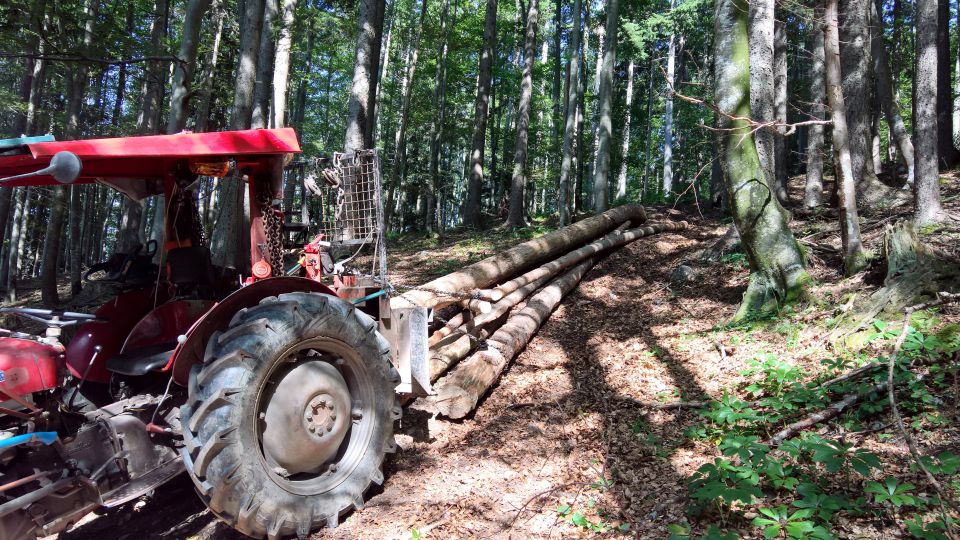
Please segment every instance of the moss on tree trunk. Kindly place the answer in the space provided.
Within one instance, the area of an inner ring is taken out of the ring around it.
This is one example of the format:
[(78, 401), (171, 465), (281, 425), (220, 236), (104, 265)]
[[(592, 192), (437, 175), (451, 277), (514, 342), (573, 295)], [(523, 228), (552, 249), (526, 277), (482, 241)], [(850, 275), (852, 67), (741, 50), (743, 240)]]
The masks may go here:
[(750, 123), (750, 65), (747, 3), (743, 0), (718, 0), (715, 4), (715, 91), (717, 104), (724, 113), (719, 118), (722, 166), (734, 220), (751, 268), (749, 283), (733, 322), (769, 315), (783, 305), (801, 297), (810, 281), (802, 251), (788, 227), (788, 215), (777, 199), (761, 167)]

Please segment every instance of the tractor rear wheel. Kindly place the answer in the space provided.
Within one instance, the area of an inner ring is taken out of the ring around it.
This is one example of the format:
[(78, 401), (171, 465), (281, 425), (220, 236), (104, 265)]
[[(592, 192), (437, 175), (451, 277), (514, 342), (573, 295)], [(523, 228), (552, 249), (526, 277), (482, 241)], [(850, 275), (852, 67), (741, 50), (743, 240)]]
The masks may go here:
[(363, 507), (363, 494), (372, 483), (383, 483), (382, 464), (385, 453), (394, 451), (393, 424), (402, 414), (394, 390), (401, 377), (389, 361), (389, 344), (378, 332), (375, 320), (335, 296), (306, 293), (292, 293), (264, 299), (259, 305), (237, 312), (226, 331), (213, 335), (207, 345), (204, 362), (191, 368), (188, 400), (181, 413), (185, 446), (182, 453), (188, 471), (205, 503), (216, 515), (241, 532), (254, 537), (307, 536), (311, 530), (324, 526), (335, 527), (343, 513)]

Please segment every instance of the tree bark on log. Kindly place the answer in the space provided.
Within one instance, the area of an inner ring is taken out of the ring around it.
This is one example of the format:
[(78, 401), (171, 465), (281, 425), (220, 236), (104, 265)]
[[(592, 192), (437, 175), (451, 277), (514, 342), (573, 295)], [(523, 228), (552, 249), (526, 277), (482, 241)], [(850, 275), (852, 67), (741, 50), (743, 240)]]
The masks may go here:
[(594, 265), (594, 260), (590, 259), (581, 263), (548, 285), (530, 299), (525, 308), (513, 316), (487, 340), (489, 348), (474, 355), (460, 365), (450, 374), (440, 381), (436, 388), (437, 394), (436, 403), (441, 414), (453, 419), (462, 418), (475, 408), (480, 398), (497, 380), (509, 361), (525, 346), (566, 295), (578, 284), (584, 275)]
[(624, 205), (518, 245), (504, 252), (469, 266), (460, 271), (445, 275), (392, 299), (392, 307), (397, 308), (419, 306), (436, 308), (459, 302), (457, 295), (476, 289), (487, 287), (508, 277), (555, 258), (560, 254), (606, 233), (621, 224), (629, 221), (637, 225), (646, 221), (646, 215), (641, 205)]
[(612, 233), (595, 242), (571, 252), (555, 260), (528, 272), (521, 276), (502, 284), (491, 290), (478, 290), (478, 295), (482, 298), (497, 302), (514, 291), (534, 281), (554, 274), (600, 252), (625, 245), (635, 240), (661, 232), (685, 230), (687, 226), (687, 222), (655, 223), (622, 232)]

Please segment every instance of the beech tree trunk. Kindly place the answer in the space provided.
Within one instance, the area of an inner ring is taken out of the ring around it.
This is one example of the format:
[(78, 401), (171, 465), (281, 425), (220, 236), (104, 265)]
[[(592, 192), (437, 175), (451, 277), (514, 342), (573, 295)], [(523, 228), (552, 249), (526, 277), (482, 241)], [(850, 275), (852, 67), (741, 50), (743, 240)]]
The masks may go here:
[(212, 101), (213, 81), (216, 72), (226, 12), (222, 0), (214, 0), (213, 8), (214, 14), (214, 26), (212, 44), (206, 59), (204, 71), (201, 80), (199, 95), (200, 101), (197, 107), (195, 127), (197, 132), (204, 132), (208, 130), (209, 120)]
[(937, 99), (938, 87), (936, 79), (937, 75), (937, 0), (918, 0), (915, 5), (916, 30), (915, 101), (914, 121), (915, 161), (915, 180), (913, 189), (915, 198), (914, 220), (919, 227), (939, 222), (943, 214), (939, 190), (938, 163), (938, 132)]
[(428, 0), (422, 0), (419, 23), (413, 33), (413, 41), (407, 53), (404, 74), (401, 80), (401, 106), (399, 124), (395, 138), (395, 158), (387, 185), (388, 189), (387, 207), (385, 211), (385, 219), (388, 227), (392, 220), (393, 212), (394, 193), (405, 173), (407, 158), (407, 138), (406, 133), (408, 126), (409, 114), (412, 92), (418, 60), (422, 33), (427, 12)]
[(569, 51), (569, 73), (566, 100), (562, 156), (557, 200), (560, 226), (564, 226), (570, 223), (570, 207), (572, 178), (575, 170), (573, 166), (574, 141), (576, 134), (577, 106), (577, 88), (580, 77), (580, 60), (579, 55), (581, 31), (581, 0), (574, 0), (573, 7), (573, 17), (571, 29)]
[[(804, 207), (809, 210), (819, 207), (822, 203), (823, 181), (824, 125), (812, 124), (808, 128), (806, 155), (806, 179), (804, 195)], [(810, 114), (812, 119), (817, 120), (826, 119), (824, 103), (826, 98), (825, 85), (824, 32), (819, 28), (815, 27), (810, 34), (810, 64), (809, 68), (810, 90)], [(822, 20), (822, 7), (815, 10), (815, 20)]]
[[(787, 189), (789, 157), (785, 134), (787, 121), (788, 95), (787, 42), (787, 36), (786, 21), (779, 20), (775, 23), (774, 32), (774, 75), (775, 97), (774, 101), (775, 119), (780, 125), (775, 129), (774, 136), (775, 176), (775, 187), (777, 196), (782, 204), (787, 205), (789, 201)], [(781, 18), (786, 14), (781, 13)]]
[(292, 42), (294, 22), (297, 4), (297, 0), (283, 0), (280, 21), (281, 25), (276, 45), (276, 54), (272, 84), (273, 98), (273, 105), (270, 124), (270, 128), (279, 128), (287, 125), (286, 119), (289, 76)]
[(441, 15), (441, 28), (442, 40), (437, 59), (437, 70), (434, 97), (435, 113), (431, 127), (428, 166), (429, 164), (430, 182), (425, 192), (426, 206), (426, 231), (431, 234), (435, 232), (437, 225), (437, 200), (441, 187), (439, 166), (441, 145), (441, 137), (445, 125), (448, 46), (450, 25), (449, 16), (450, 0), (446, 0)]
[(594, 169), (593, 187), (594, 209), (599, 212), (605, 211), (608, 207), (609, 190), (608, 186), (611, 160), (612, 126), (613, 73), (616, 61), (616, 54), (619, 14), (618, 9), (619, 5), (618, 0), (607, 0), (606, 5), (607, 14), (605, 32), (605, 44), (603, 50), (603, 60), (599, 78), (600, 82), (598, 98), (599, 124), (599, 132), (597, 150), (597, 157)]
[(209, 8), (212, 0), (190, 0), (187, 4), (183, 21), (180, 48), (177, 56), (180, 61), (174, 64), (170, 102), (170, 111), (167, 124), (167, 133), (173, 134), (182, 131), (186, 125), (189, 101), (191, 94), (190, 88), (195, 70), (202, 23), (205, 14)]
[(526, 28), (524, 46), (524, 60), (521, 84), (521, 92), (517, 112), (517, 123), (516, 138), (514, 146), (514, 162), (509, 203), (509, 211), (506, 226), (511, 228), (522, 227), (526, 225), (524, 217), (524, 189), (527, 181), (526, 174), (530, 113), (532, 94), (532, 71), (536, 53), (536, 37), (539, 15), (538, 0), (529, 0), (528, 9), (526, 16)]
[(832, 135), (834, 151), (835, 173), (839, 185), (837, 191), (839, 199), (840, 227), (844, 258), (844, 270), (846, 275), (850, 276), (858, 272), (866, 266), (866, 257), (861, 243), (859, 221), (857, 212), (855, 178), (852, 164), (845, 112), (844, 96), (842, 89), (837, 0), (825, 0), (824, 9), (825, 22), (824, 33), (824, 52), (826, 64), (827, 95), (832, 117)]
[[(264, 9), (263, 0), (243, 0), (243, 11), (240, 15), (242, 28), (240, 36), (238, 65), (237, 65), (231, 122), (231, 129), (238, 130), (249, 129), (251, 125), (257, 72), (257, 60), (260, 46)], [(244, 199), (244, 183), (238, 178), (225, 178), (219, 185), (220, 189), (218, 200), (219, 211), (212, 236), (211, 249), (214, 265), (236, 268), (244, 272), (249, 261), (245, 260), (245, 243), (240, 241), (240, 235), (246, 222)]]
[[(668, 44), (666, 77), (668, 86), (668, 92), (665, 98), (665, 108), (663, 124), (664, 139), (663, 144), (663, 161), (662, 192), (664, 197), (669, 198), (672, 192), (673, 174), (673, 164), (672, 160), (673, 146), (673, 91), (675, 72), (676, 36), (671, 33)], [(671, 0), (670, 5), (671, 12), (674, 8), (676, 0)]]
[(894, 140), (907, 168), (907, 182), (912, 185), (914, 181), (914, 148), (910, 136), (905, 127), (894, 91), (886, 47), (883, 36), (882, 29), (883, 22), (878, 11), (882, 6), (878, 6), (882, 0), (876, 0), (872, 5), (872, 16), (871, 49), (874, 61), (874, 66), (876, 78), (876, 93)]
[(263, 0), (264, 12), (257, 58), (256, 79), (254, 93), (253, 108), (251, 114), (251, 128), (263, 128), (268, 127), (270, 115), (270, 99), (273, 94), (272, 87), (273, 65), (275, 53), (274, 24), (279, 8), (279, 0)]
[(621, 159), (618, 177), (616, 197), (622, 200), (627, 195), (627, 176), (628, 172), (631, 131), (632, 106), (635, 62), (632, 56), (628, 64), (627, 75), (627, 84), (625, 98), (625, 118), (621, 137), (622, 141), (621, 146)]
[[(775, 0), (757, 0), (749, 2), (750, 60), (750, 108), (754, 120), (760, 122), (771, 122), (776, 120), (776, 102), (777, 94), (775, 64)], [(782, 204), (781, 191), (777, 189), (776, 162), (776, 131), (770, 127), (756, 130), (754, 137), (761, 166), (766, 177), (768, 185), (772, 187), (774, 193)]]
[(869, 206), (873, 201), (871, 196), (879, 193), (878, 187), (880, 184), (873, 169), (870, 124), (871, 119), (870, 110), (871, 83), (870, 70), (870, 4), (872, 0), (842, 0), (839, 5), (839, 29), (841, 70), (843, 78), (843, 93), (846, 109), (852, 166), (857, 188), (857, 202), (862, 206)]
[(776, 198), (760, 163), (749, 121), (731, 119), (728, 115), (751, 119), (750, 99), (751, 81), (750, 69), (749, 16), (745, 0), (716, 0), (715, 5), (715, 38), (714, 42), (715, 72), (714, 90), (718, 107), (722, 113), (719, 118), (722, 162), (733, 216), (751, 267), (750, 279), (740, 307), (733, 320), (737, 322), (773, 313), (780, 305), (800, 297), (811, 280), (805, 269), (802, 253), (787, 224), (787, 214)]
[[(938, 151), (940, 162), (940, 167), (944, 169), (951, 168), (960, 162), (960, 153), (954, 145), (952, 120), (953, 106), (951, 78), (951, 72), (952, 64), (950, 60), (951, 49), (949, 28), (950, 16), (950, 5), (949, 0), (937, 0), (937, 25), (936, 30), (937, 50), (936, 81), (937, 95), (936, 99), (938, 143)], [(916, 30), (919, 34), (919, 23)]]
[(376, 81), (375, 77), (379, 51), (379, 43), (382, 37), (382, 16), (384, 9), (384, 0), (359, 0), (358, 29), (354, 67), (348, 108), (347, 125), (344, 146), (344, 151), (348, 153), (358, 150), (372, 147), (372, 134), (369, 128), (372, 117), (373, 105), (371, 95), (375, 96)]
[[(474, 128), (471, 146), (467, 195), (464, 211), (464, 226), (480, 227), (481, 223), (481, 202), (484, 177), (483, 170), (487, 120), (490, 101), (492, 70), (496, 32), (498, 0), (487, 0), (485, 18), (482, 50), (480, 54), (477, 92), (474, 115)], [(495, 155), (491, 157), (495, 161)]]

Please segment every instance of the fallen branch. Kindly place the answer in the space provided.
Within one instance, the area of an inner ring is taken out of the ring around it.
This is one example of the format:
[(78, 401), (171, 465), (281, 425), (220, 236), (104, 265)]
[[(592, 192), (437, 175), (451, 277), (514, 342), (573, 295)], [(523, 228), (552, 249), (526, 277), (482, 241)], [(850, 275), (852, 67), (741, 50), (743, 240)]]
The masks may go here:
[(937, 300), (912, 306), (906, 308), (900, 335), (888, 360), (887, 387), (891, 411), (897, 426), (907, 445), (909, 451), (919, 469), (923, 472), (928, 482), (938, 494), (939, 503), (946, 530), (947, 535), (951, 540), (955, 537), (952, 533), (953, 527), (946, 515), (945, 501), (956, 510), (956, 506), (947, 497), (942, 486), (926, 467), (922, 460), (913, 437), (907, 430), (897, 407), (894, 380), (894, 372), (897, 359), (908, 334), (910, 318), (915, 311), (960, 300), (960, 294), (954, 294), (942, 292), (937, 294)]

